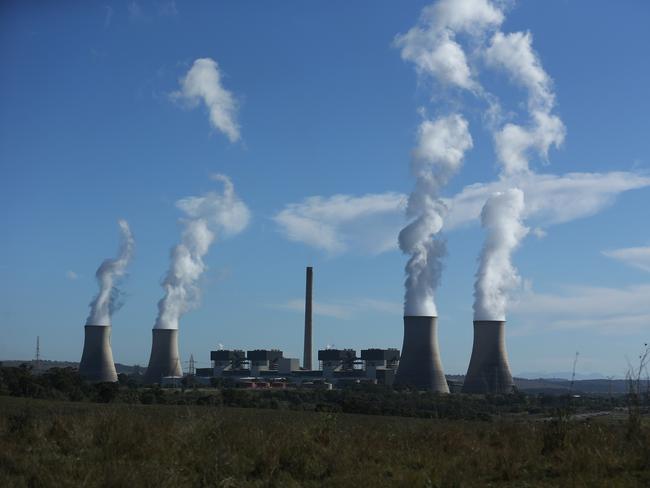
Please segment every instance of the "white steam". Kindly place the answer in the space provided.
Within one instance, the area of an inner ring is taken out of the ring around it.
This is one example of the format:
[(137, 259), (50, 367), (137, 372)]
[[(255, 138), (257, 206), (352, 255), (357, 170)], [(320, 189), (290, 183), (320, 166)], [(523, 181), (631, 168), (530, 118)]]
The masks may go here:
[(518, 32), (507, 34), (496, 32), (485, 52), (486, 63), (492, 67), (502, 69), (508, 73), (512, 81), (527, 90), (528, 96), (528, 109), (530, 120), (526, 127), (512, 123), (507, 123), (494, 134), (497, 156), (503, 168), (503, 172), (506, 176), (529, 171), (529, 152), (534, 149), (545, 161), (551, 146), (559, 147), (564, 140), (566, 132), (565, 126), (559, 117), (551, 113), (555, 103), (555, 96), (552, 89), (552, 80), (544, 70), (538, 57), (532, 47), (532, 35), (528, 32)]
[(404, 314), (410, 316), (436, 316), (437, 312), (434, 297), (434, 292), (439, 282), (442, 269), (441, 259), (445, 253), (445, 244), (437, 236), (442, 227), (447, 208), (440, 198), (440, 190), (459, 169), (462, 164), (464, 154), (473, 145), (467, 122), (460, 114), (453, 114), (433, 121), (426, 120), (421, 123), (418, 133), (418, 144), (413, 152), (412, 169), (416, 179), (416, 187), (409, 197), (407, 208), (407, 216), (413, 219), (399, 234), (399, 244), (402, 251), (410, 256), (405, 271), (406, 272)]
[(240, 129), (236, 119), (237, 111), (237, 104), (231, 92), (222, 87), (221, 76), (217, 62), (210, 58), (201, 58), (195, 60), (191, 68), (184, 77), (180, 80), (181, 90), (171, 93), (172, 100), (186, 101), (191, 107), (196, 106), (201, 100), (208, 109), (211, 124), (218, 130), (225, 134), (232, 143), (240, 139)]
[(86, 325), (98, 325), (107, 326), (111, 325), (111, 317), (114, 312), (120, 308), (121, 304), (119, 300), (120, 294), (119, 290), (116, 286), (117, 281), (124, 275), (126, 267), (131, 259), (134, 248), (134, 240), (127, 222), (119, 219), (118, 224), (120, 228), (121, 238), (120, 246), (117, 259), (105, 259), (96, 271), (96, 278), (100, 289), (97, 295), (90, 304), (91, 311), (86, 321)]
[(158, 304), (159, 311), (154, 327), (162, 329), (177, 329), (180, 317), (197, 304), (200, 296), (200, 290), (197, 285), (197, 281), (206, 268), (203, 259), (219, 232), (227, 236), (234, 235), (240, 232), (247, 226), (250, 219), (250, 213), (244, 202), (239, 199), (229, 178), (223, 175), (213, 175), (212, 179), (223, 182), (223, 193), (210, 192), (202, 196), (185, 198), (178, 201), (175, 205), (186, 214), (187, 218), (182, 220), (184, 227), (180, 243), (172, 249), (170, 268), (162, 284), (165, 294)]
[(402, 59), (414, 62), (418, 74), (429, 76), (437, 80), (443, 85), (456, 87), (473, 91), (481, 91), (471, 69), (464, 50), (456, 39), (456, 34), (463, 32), (479, 38), (486, 29), (499, 26), (503, 20), (503, 13), (486, 0), (442, 0), (423, 9), (418, 24), (405, 34), (399, 35), (395, 38), (395, 43), (401, 50)]
[(523, 192), (517, 188), (513, 188), (491, 195), (485, 204), (481, 213), (481, 223), (486, 232), (486, 236), (483, 248), (479, 258), (479, 263), (474, 290), (474, 320), (505, 320), (509, 291), (518, 286), (521, 280), (511, 260), (512, 254), (530, 230), (522, 224), (522, 216), (525, 209)]

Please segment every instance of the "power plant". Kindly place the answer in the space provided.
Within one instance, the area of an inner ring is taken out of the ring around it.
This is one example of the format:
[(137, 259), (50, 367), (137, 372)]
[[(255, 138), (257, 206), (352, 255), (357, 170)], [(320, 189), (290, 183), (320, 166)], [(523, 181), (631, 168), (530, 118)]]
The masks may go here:
[(441, 393), (449, 393), (449, 388), (444, 373), (440, 356), (437, 337), (437, 317), (429, 316), (404, 316), (404, 334), (402, 354), (395, 380), (395, 385), (409, 386)]
[(147, 369), (144, 378), (144, 383), (160, 383), (162, 378), (169, 377), (177, 378), (182, 376), (182, 371), (178, 346), (178, 329), (168, 329), (154, 328), (152, 331), (152, 346), (151, 353)]
[[(211, 378), (222, 378), (247, 387), (285, 387), (289, 385), (307, 387), (328, 387), (364, 383), (394, 385), (442, 393), (450, 393), (449, 384), (445, 376), (439, 351), (436, 316), (407, 315), (403, 317), (404, 332), (402, 350), (374, 348), (362, 350), (359, 357), (355, 349), (319, 349), (317, 369), (313, 369), (312, 356), (313, 267), (306, 267), (304, 345), (302, 367), (299, 358), (284, 357), (283, 352), (277, 349), (235, 350), (218, 350), (210, 352), (211, 368), (196, 368), (196, 380), (209, 383)], [(473, 350), (463, 386), (452, 381), (453, 390), (471, 394), (507, 394), (513, 392), (514, 384), (508, 361), (505, 343), (505, 321), (491, 320), (475, 320)], [(156, 328), (152, 329), (152, 344), (149, 362), (142, 381), (147, 384), (175, 384), (183, 374), (178, 346), (178, 328)], [(79, 371), (84, 379), (95, 382), (116, 382), (117, 378), (111, 347), (111, 325), (86, 325), (84, 346)]]
[(463, 393), (485, 394), (489, 393), (496, 394), (505, 394), (513, 392), (514, 384), (508, 361), (505, 342), (505, 321), (474, 320), (474, 335), (473, 348), (469, 366), (462, 389)]
[(111, 325), (85, 325), (84, 344), (82, 356), (79, 366), (79, 373), (86, 380), (94, 382), (117, 382), (117, 375), (113, 359), (111, 344)]

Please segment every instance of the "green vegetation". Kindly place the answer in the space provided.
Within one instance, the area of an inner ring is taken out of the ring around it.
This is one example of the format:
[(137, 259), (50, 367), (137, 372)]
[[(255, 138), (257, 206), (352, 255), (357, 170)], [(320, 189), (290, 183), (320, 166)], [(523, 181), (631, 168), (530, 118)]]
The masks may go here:
[[(53, 486), (141, 486), (296, 487), (397, 486), (418, 487), (481, 486), (650, 486), (650, 431), (647, 395), (585, 398), (515, 395), (483, 398), (463, 395), (441, 395), (367, 387), (336, 391), (314, 390), (249, 391), (223, 387), (170, 389), (144, 388), (122, 374), (119, 384), (86, 384), (72, 368), (52, 369), (41, 375), (32, 375), (29, 368), (0, 368), (0, 486), (48, 487)], [(608, 410), (611, 415), (591, 417), (588, 411)]]
[(442, 395), (412, 391), (397, 391), (379, 386), (371, 385), (352, 387), (340, 390), (309, 389), (263, 390), (245, 390), (218, 384), (218, 388), (202, 388), (185, 384), (183, 388), (167, 389), (143, 387), (125, 375), (121, 375), (119, 384), (102, 383), (93, 385), (83, 382), (76, 372), (69, 368), (53, 368), (40, 375), (33, 375), (29, 368), (0, 368), (0, 395), (5, 395), (47, 399), (109, 403), (187, 405), (201, 405), (340, 413), (349, 413), (441, 419), (490, 421), (504, 417), (520, 416), (555, 417), (558, 412), (578, 414), (628, 407), (631, 397), (635, 402), (636, 410), (640, 416), (647, 414), (650, 404), (647, 395), (607, 397), (603, 396), (572, 398), (569, 405), (567, 396), (513, 394), (506, 396), (494, 396)]
[(0, 487), (24, 486), (123, 486), (312, 487), (405, 486), (409, 487), (494, 486), (650, 486), (650, 430), (644, 425), (633, 440), (627, 437), (624, 424), (597, 422), (567, 423), (560, 431), (554, 422), (507, 421), (492, 422), (452, 421), (342, 414), (210, 407), (76, 403), (0, 397)]

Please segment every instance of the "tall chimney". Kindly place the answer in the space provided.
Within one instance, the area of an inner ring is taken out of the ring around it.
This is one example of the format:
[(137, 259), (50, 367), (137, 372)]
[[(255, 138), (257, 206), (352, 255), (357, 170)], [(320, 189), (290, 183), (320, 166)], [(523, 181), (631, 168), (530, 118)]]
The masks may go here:
[(474, 320), (474, 335), (473, 348), (469, 366), (462, 389), (462, 393), (491, 394), (507, 394), (513, 391), (514, 385), (508, 361), (505, 342), (505, 321)]
[(152, 331), (152, 348), (149, 363), (143, 379), (146, 384), (160, 383), (162, 377), (170, 376), (177, 377), (182, 376), (181, 364), (178, 349), (178, 329), (160, 329), (154, 328)]
[(111, 333), (111, 326), (86, 325), (83, 351), (81, 360), (79, 366), (79, 373), (84, 379), (94, 382), (117, 382), (117, 377), (116, 370), (114, 365), (110, 339)]
[(303, 369), (308, 370), (312, 369), (312, 303), (313, 271), (313, 267), (306, 267), (306, 284), (305, 307), (305, 318), (304, 341)]
[(394, 384), (413, 387), (422, 390), (428, 390), (441, 393), (449, 393), (448, 385), (445, 377), (439, 352), (437, 336), (437, 317), (431, 316), (404, 316), (404, 336), (401, 357), (395, 379)]

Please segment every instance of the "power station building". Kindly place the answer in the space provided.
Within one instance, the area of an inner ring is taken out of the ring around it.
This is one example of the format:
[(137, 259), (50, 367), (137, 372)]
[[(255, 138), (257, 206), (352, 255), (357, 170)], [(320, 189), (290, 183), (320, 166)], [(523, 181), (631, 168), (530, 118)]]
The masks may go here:
[(395, 376), (395, 371), (399, 363), (399, 351), (395, 349), (372, 349), (362, 350), (360, 359), (354, 349), (325, 349), (317, 351), (320, 369), (314, 370), (301, 369), (299, 358), (284, 358), (281, 350), (248, 350), (245, 356), (243, 350), (223, 350), (211, 351), (212, 368), (200, 368), (196, 373), (203, 378), (218, 378), (249, 384), (255, 379), (280, 381), (297, 386), (329, 385), (344, 386), (348, 384), (371, 383), (391, 385)]

